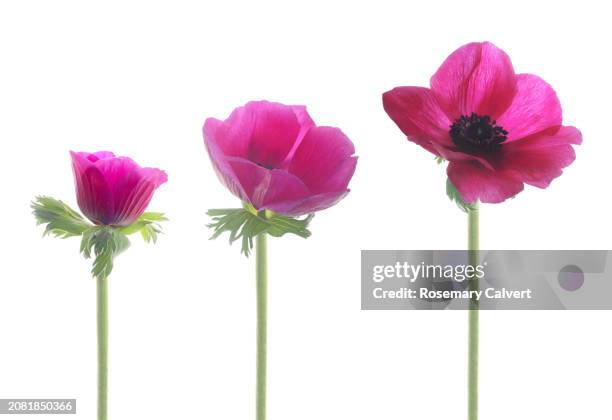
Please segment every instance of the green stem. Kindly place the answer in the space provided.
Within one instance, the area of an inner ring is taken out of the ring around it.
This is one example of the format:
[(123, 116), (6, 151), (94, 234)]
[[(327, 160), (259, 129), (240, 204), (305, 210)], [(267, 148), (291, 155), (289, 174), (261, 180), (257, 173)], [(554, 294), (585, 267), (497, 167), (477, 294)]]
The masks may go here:
[(267, 362), (266, 358), (267, 348), (267, 242), (266, 233), (262, 233), (256, 236), (256, 267), (257, 311), (257, 355), (256, 378), (256, 420), (266, 420), (266, 370)]
[[(478, 375), (479, 331), (479, 308), (478, 301), (474, 300), (470, 301), (469, 320), (468, 345), (468, 420), (478, 420)], [(477, 201), (468, 212), (468, 242), (469, 264), (475, 266), (479, 264), (479, 206)], [(470, 280), (470, 290), (479, 290), (479, 281), (477, 277)]]
[(98, 362), (98, 420), (107, 420), (107, 404), (108, 382), (108, 298), (107, 279), (103, 277), (96, 278), (97, 284), (97, 328)]

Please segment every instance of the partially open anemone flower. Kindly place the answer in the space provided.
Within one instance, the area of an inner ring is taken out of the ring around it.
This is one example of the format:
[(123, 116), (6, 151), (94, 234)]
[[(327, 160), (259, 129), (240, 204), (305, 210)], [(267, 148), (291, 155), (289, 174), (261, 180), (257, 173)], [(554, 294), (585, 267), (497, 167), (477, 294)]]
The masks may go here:
[[(203, 129), (204, 141), (216, 173), (223, 184), (244, 203), (242, 208), (209, 210), (208, 214), (214, 218), (209, 227), (214, 230), (213, 239), (225, 232), (229, 232), (230, 243), (242, 237), (242, 253), (248, 256), (255, 244), (256, 264), (257, 315), (256, 420), (266, 420), (267, 276), (267, 235), (278, 237), (290, 233), (306, 238), (310, 235), (308, 226), (314, 212), (328, 208), (347, 196), (349, 182), (355, 170), (357, 161), (353, 144), (338, 128), (316, 126), (303, 106), (290, 106), (265, 101), (251, 102), (234, 110), (225, 121), (210, 118), (206, 120)], [(302, 219), (296, 218), (305, 214), (309, 215)]]
[(155, 191), (159, 186), (167, 181), (167, 176), (165, 172), (156, 168), (142, 168), (138, 164), (128, 157), (116, 157), (112, 152), (103, 151), (95, 153), (77, 152), (71, 152), (73, 170), (78, 204), (81, 210), (87, 218), (97, 225), (128, 226), (135, 222), (145, 211)]
[(499, 203), (521, 192), (525, 183), (545, 189), (576, 158), (572, 145), (581, 144), (581, 133), (576, 127), (563, 126), (561, 105), (552, 87), (539, 77), (531, 74), (515, 74), (511, 61), (506, 53), (491, 43), (469, 43), (451, 54), (431, 78), (430, 88), (416, 87), (397, 87), (383, 95), (383, 105), (387, 113), (409, 139), (439, 157), (449, 161), (446, 174), (465, 202)]
[(232, 193), (258, 210), (269, 210), (288, 216), (297, 216), (321, 210), (331, 206), (343, 198), (348, 192), (348, 184), (355, 170), (357, 160), (353, 144), (340, 129), (331, 127), (316, 127), (304, 106), (290, 106), (265, 101), (251, 102), (234, 110), (226, 121), (210, 118), (206, 120), (203, 131), (206, 146), (216, 172), (222, 182)]
[(96, 302), (97, 318), (98, 366), (98, 399), (97, 420), (107, 420), (108, 368), (108, 278), (113, 268), (115, 258), (130, 246), (128, 236), (139, 232), (146, 242), (155, 242), (161, 230), (159, 223), (166, 220), (163, 214), (145, 211), (156, 189), (168, 180), (165, 172), (154, 168), (142, 168), (131, 159), (126, 157), (117, 157), (111, 152), (88, 153), (84, 152), (71, 152), (73, 173), (76, 187), (77, 202), (81, 210), (91, 223), (65, 203), (47, 196), (36, 197), (32, 204), (33, 213), (38, 224), (45, 225), (45, 233), (61, 238), (81, 236), (80, 252), (87, 258), (94, 258), (92, 273), (96, 280), (97, 298)]

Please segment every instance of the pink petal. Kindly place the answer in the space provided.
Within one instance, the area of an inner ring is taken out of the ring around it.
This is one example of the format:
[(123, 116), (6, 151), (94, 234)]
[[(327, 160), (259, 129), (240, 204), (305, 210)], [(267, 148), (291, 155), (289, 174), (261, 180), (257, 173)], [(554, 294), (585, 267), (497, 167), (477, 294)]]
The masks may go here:
[(522, 138), (550, 127), (562, 125), (562, 112), (560, 103), (553, 88), (543, 80), (537, 76), (529, 74), (521, 74), (517, 76), (517, 92), (510, 106), (497, 120), (497, 124), (503, 127), (509, 133), (507, 142)]
[(291, 155), (307, 131), (314, 123), (303, 106), (290, 106), (266, 101), (248, 102), (245, 106), (235, 109), (227, 120), (223, 121), (212, 118), (207, 119), (203, 128), (204, 137), (206, 141), (216, 143), (223, 154), (229, 157), (241, 157), (268, 168), (280, 168)]
[(397, 87), (383, 94), (383, 105), (386, 112), (408, 138), (433, 153), (429, 143), (434, 142), (449, 146), (453, 145), (449, 133), (451, 122), (441, 109), (430, 89), (419, 87)]
[(215, 136), (210, 134), (211, 127), (210, 123), (212, 119), (208, 119), (205, 124), (204, 129), (204, 142), (216, 174), (221, 183), (225, 186), (236, 196), (245, 202), (249, 202), (250, 199), (231, 166), (227, 160), (227, 159), (232, 156), (226, 157), (216, 141), (214, 142)]
[(340, 129), (331, 127), (315, 127), (310, 129), (297, 149), (289, 166), (288, 170), (304, 182), (312, 194), (316, 194), (325, 192), (345, 190), (355, 170), (357, 158), (352, 156), (355, 151), (353, 144)]
[(70, 152), (72, 160), (72, 164), (76, 190), (77, 202), (83, 214), (93, 222), (97, 224), (106, 224), (112, 221), (114, 210), (114, 204), (111, 191), (104, 176), (89, 158), (91, 154)]
[(480, 115), (487, 115), (496, 120), (510, 104), (516, 91), (516, 79), (511, 61), (506, 53), (491, 43), (468, 43), (454, 52), (447, 58), (431, 79), (430, 84), (438, 101), (450, 119), (454, 121), (462, 115), (469, 115), (474, 112)]
[(115, 157), (114, 153), (113, 153), (109, 151), (99, 151), (94, 153), (88, 154), (88, 159), (93, 162), (102, 159), (114, 158)]
[[(346, 187), (355, 169), (356, 159), (353, 145), (339, 129), (315, 126), (304, 106), (288, 106), (263, 101), (249, 103), (243, 108), (252, 114), (248, 117), (235, 111), (232, 115), (238, 115), (233, 122), (208, 119), (203, 127), (204, 141), (215, 170), (222, 183), (235, 195), (259, 209), (267, 209), (283, 214), (296, 215), (330, 206), (347, 193)], [(252, 131), (244, 129), (230, 131), (229, 124), (252, 125)]]
[(233, 173), (237, 181), (243, 189), (249, 202), (257, 209), (273, 209), (277, 203), (301, 199), (309, 195), (308, 189), (300, 179), (284, 170), (279, 170), (275, 169), (271, 170), (262, 167), (254, 163), (241, 158), (227, 158), (227, 162)]
[(479, 163), (485, 167), (493, 170), (493, 166), (486, 156), (483, 156), (466, 153), (456, 150), (445, 147), (438, 144), (432, 144), (436, 155), (440, 156), (449, 161), (474, 161)]
[(205, 140), (215, 143), (222, 153), (228, 156), (241, 157), (246, 158), (249, 150), (249, 145), (254, 123), (254, 117), (251, 111), (245, 107), (240, 107), (235, 109), (225, 121), (221, 121), (213, 118), (209, 118), (205, 121), (203, 132)]
[(310, 196), (300, 200), (296, 200), (289, 202), (278, 203), (269, 209), (282, 214), (294, 217), (316, 212), (330, 207), (336, 204), (344, 198), (349, 192), (349, 190), (344, 190), (340, 191), (328, 192)]
[(290, 106), (294, 112), (298, 120), (300, 127), (300, 132), (297, 140), (296, 145), (300, 145), (299, 144), (307, 132), (311, 127), (315, 126), (314, 122), (310, 116), (307, 111), (306, 106), (298, 105)]
[(295, 112), (292, 107), (276, 103), (263, 101), (259, 102), (250, 102), (246, 107), (253, 113), (253, 129), (250, 140), (247, 159), (267, 168), (276, 168), (280, 167), (298, 139), (302, 128)]
[(150, 202), (156, 189), (168, 180), (165, 172), (155, 168), (139, 168), (138, 170), (125, 176), (125, 183), (119, 183), (114, 186), (115, 214), (115, 224), (122, 225), (129, 225), (133, 223), (144, 213)]
[(476, 162), (460, 161), (449, 162), (447, 170), (447, 174), (450, 180), (459, 192), (466, 203), (473, 203), (478, 200), (485, 203), (499, 203), (514, 196), (523, 190), (523, 183), (513, 178), (511, 173), (507, 171), (494, 171), (487, 168)]
[(562, 169), (570, 165), (575, 159), (575, 152), (571, 144), (580, 144), (582, 140), (581, 132), (574, 127), (563, 127), (545, 131), (523, 139), (508, 143), (503, 146), (500, 158), (500, 170), (511, 171), (516, 179), (534, 186), (542, 188), (548, 187), (552, 180), (562, 174)]
[(128, 225), (136, 221), (145, 210), (153, 195), (156, 188), (167, 180), (166, 174), (158, 169), (152, 168), (142, 168), (128, 157), (115, 157), (111, 152), (100, 152), (92, 154), (71, 152), (77, 191), (77, 200), (82, 211), (89, 219), (98, 224), (124, 226)]
[(315, 126), (314, 122), (308, 113), (306, 107), (299, 105), (294, 105), (296, 106), (291, 106), (297, 118), (300, 125), (300, 131), (296, 140), (294, 144), (282, 163), (281, 167), (286, 168), (289, 164), (295, 152), (299, 146), (307, 132), (311, 129), (310, 128)]

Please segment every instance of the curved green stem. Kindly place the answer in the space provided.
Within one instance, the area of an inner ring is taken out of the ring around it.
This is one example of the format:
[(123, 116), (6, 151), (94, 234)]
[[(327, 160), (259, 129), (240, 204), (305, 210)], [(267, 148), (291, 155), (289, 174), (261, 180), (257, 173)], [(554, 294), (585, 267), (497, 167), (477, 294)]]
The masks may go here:
[(107, 420), (107, 404), (108, 382), (108, 299), (107, 278), (103, 277), (96, 278), (97, 284), (97, 334), (98, 368), (98, 406), (97, 410), (98, 414), (98, 420)]
[(256, 420), (266, 420), (266, 370), (267, 362), (266, 358), (267, 348), (267, 242), (266, 233), (262, 233), (256, 236), (255, 250), (256, 256), (256, 273), (257, 317), (257, 354), (256, 377)]
[[(470, 301), (469, 320), (468, 345), (468, 420), (478, 420), (478, 375), (479, 331), (479, 305), (477, 300)], [(479, 264), (479, 206), (476, 202), (468, 213), (468, 244), (469, 264), (475, 266)], [(479, 282), (478, 278), (472, 278), (470, 282), (470, 290), (479, 290)]]

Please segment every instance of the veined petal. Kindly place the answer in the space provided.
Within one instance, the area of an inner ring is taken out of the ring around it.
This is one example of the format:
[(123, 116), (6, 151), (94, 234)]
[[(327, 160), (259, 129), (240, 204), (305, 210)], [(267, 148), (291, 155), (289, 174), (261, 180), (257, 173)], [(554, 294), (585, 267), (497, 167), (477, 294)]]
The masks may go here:
[(308, 132), (296, 151), (290, 164), (288, 170), (304, 183), (312, 194), (317, 194), (325, 192), (345, 190), (355, 170), (357, 158), (352, 156), (355, 151), (353, 144), (340, 129), (331, 127), (313, 127)]
[(511, 104), (505, 112), (497, 119), (497, 124), (503, 127), (508, 133), (507, 143), (511, 142), (541, 131), (550, 127), (556, 127), (561, 125), (562, 121), (562, 111), (560, 103), (553, 88), (543, 80), (537, 76), (529, 74), (519, 74), (517, 77), (517, 91)]
[(310, 128), (315, 127), (315, 123), (310, 116), (307, 111), (306, 106), (298, 105), (293, 105), (295, 106), (290, 106), (293, 110), (297, 118), (300, 128), (297, 139), (281, 165), (282, 168), (286, 168), (290, 163), (292, 159), (295, 152), (301, 143), (303, 139), (310, 129)]
[[(151, 200), (156, 189), (168, 180), (165, 172), (156, 168), (140, 168), (134, 177), (134, 181), (130, 181), (129, 184), (117, 189), (114, 196), (116, 209), (115, 224), (123, 226), (129, 225), (135, 222), (146, 209)], [(131, 175), (125, 178), (132, 178)]]
[(430, 84), (438, 101), (450, 120), (454, 121), (462, 115), (469, 115), (474, 112), (480, 115), (487, 115), (496, 120), (510, 105), (516, 91), (516, 79), (513, 67), (510, 59), (506, 53), (489, 42), (467, 44), (454, 52), (447, 58), (431, 79)]
[(114, 205), (112, 193), (104, 175), (94, 164), (89, 158), (90, 154), (79, 152), (79, 153), (70, 151), (76, 190), (77, 200), (79, 207), (86, 217), (96, 224), (106, 224), (113, 220), (114, 209)]
[(207, 142), (214, 143), (220, 152), (228, 156), (247, 158), (250, 140), (253, 128), (253, 117), (252, 112), (245, 107), (240, 107), (235, 109), (225, 121), (223, 121), (213, 118), (208, 118), (205, 122), (203, 129), (204, 138)]
[(297, 141), (302, 130), (300, 123), (297, 116), (292, 107), (276, 103), (262, 101), (260, 102), (250, 102), (246, 107), (253, 113), (253, 129), (249, 145), (247, 159), (267, 168), (280, 168)]
[(430, 89), (419, 87), (397, 87), (383, 94), (383, 106), (389, 116), (409, 139), (431, 151), (424, 144), (435, 142), (451, 147), (451, 140), (449, 134), (451, 122), (442, 110)]
[(71, 152), (77, 192), (77, 199), (79, 206), (85, 215), (96, 224), (126, 226), (136, 221), (145, 210), (156, 188), (167, 180), (167, 175), (162, 171), (155, 168), (142, 168), (130, 158), (124, 157), (116, 157), (111, 152), (83, 153)]
[(212, 119), (208, 119), (204, 127), (204, 142), (216, 174), (221, 183), (229, 189), (232, 193), (243, 201), (247, 202), (251, 201), (245, 189), (241, 184), (239, 178), (237, 177), (227, 159), (231, 157), (226, 157), (221, 149), (213, 139), (214, 137), (209, 134), (210, 127), (209, 122)]
[(111, 193), (113, 204), (113, 210), (112, 217), (103, 224), (126, 226), (136, 221), (145, 210), (151, 199), (155, 190), (162, 184), (167, 181), (167, 175), (161, 170), (154, 168), (141, 168), (138, 164), (128, 157), (109, 157), (100, 159), (92, 164), (104, 175)]
[[(203, 128), (205, 144), (218, 177), (228, 189), (242, 200), (250, 203), (257, 209), (267, 209), (287, 215), (299, 207), (299, 211), (326, 207), (345, 194), (348, 183), (354, 172), (357, 158), (353, 156), (354, 148), (351, 142), (339, 129), (328, 127), (316, 127), (304, 106), (290, 106), (263, 101), (249, 103), (243, 108), (251, 113), (252, 131), (233, 131), (231, 136), (225, 127), (228, 123), (208, 118)], [(249, 136), (248, 141), (240, 142), (232, 137), (236, 133), (241, 136)], [(248, 146), (245, 152), (232, 146), (236, 144)]]
[(473, 203), (478, 200), (485, 203), (499, 203), (514, 196), (523, 190), (523, 182), (515, 179), (509, 171), (496, 171), (486, 168), (479, 163), (474, 161), (454, 161), (449, 163), (447, 170), (447, 174), (451, 182), (459, 192), (464, 201), (468, 203)]
[(570, 165), (575, 159), (575, 152), (572, 144), (581, 144), (582, 138), (580, 131), (574, 127), (561, 127), (534, 134), (529, 137), (509, 143), (503, 147), (500, 159), (500, 169), (512, 172), (514, 178), (531, 185), (542, 188), (548, 187), (551, 181), (562, 174), (562, 169)]
[(441, 157), (449, 161), (474, 161), (479, 163), (483, 166), (489, 169), (493, 169), (492, 163), (484, 156), (482, 156), (466, 153), (436, 144), (432, 144), (436, 154)]
[(268, 206), (269, 209), (282, 214), (294, 217), (316, 212), (330, 207), (336, 204), (344, 198), (351, 190), (346, 190), (336, 191), (323, 193), (309, 196), (303, 199), (276, 203), (272, 206)]
[(259, 210), (264, 209), (271, 209), (276, 203), (304, 198), (309, 195), (308, 189), (300, 179), (285, 170), (280, 170), (276, 169), (270, 170), (254, 163), (241, 158), (228, 158), (227, 161), (240, 185), (241, 185), (247, 197), (247, 201)]

